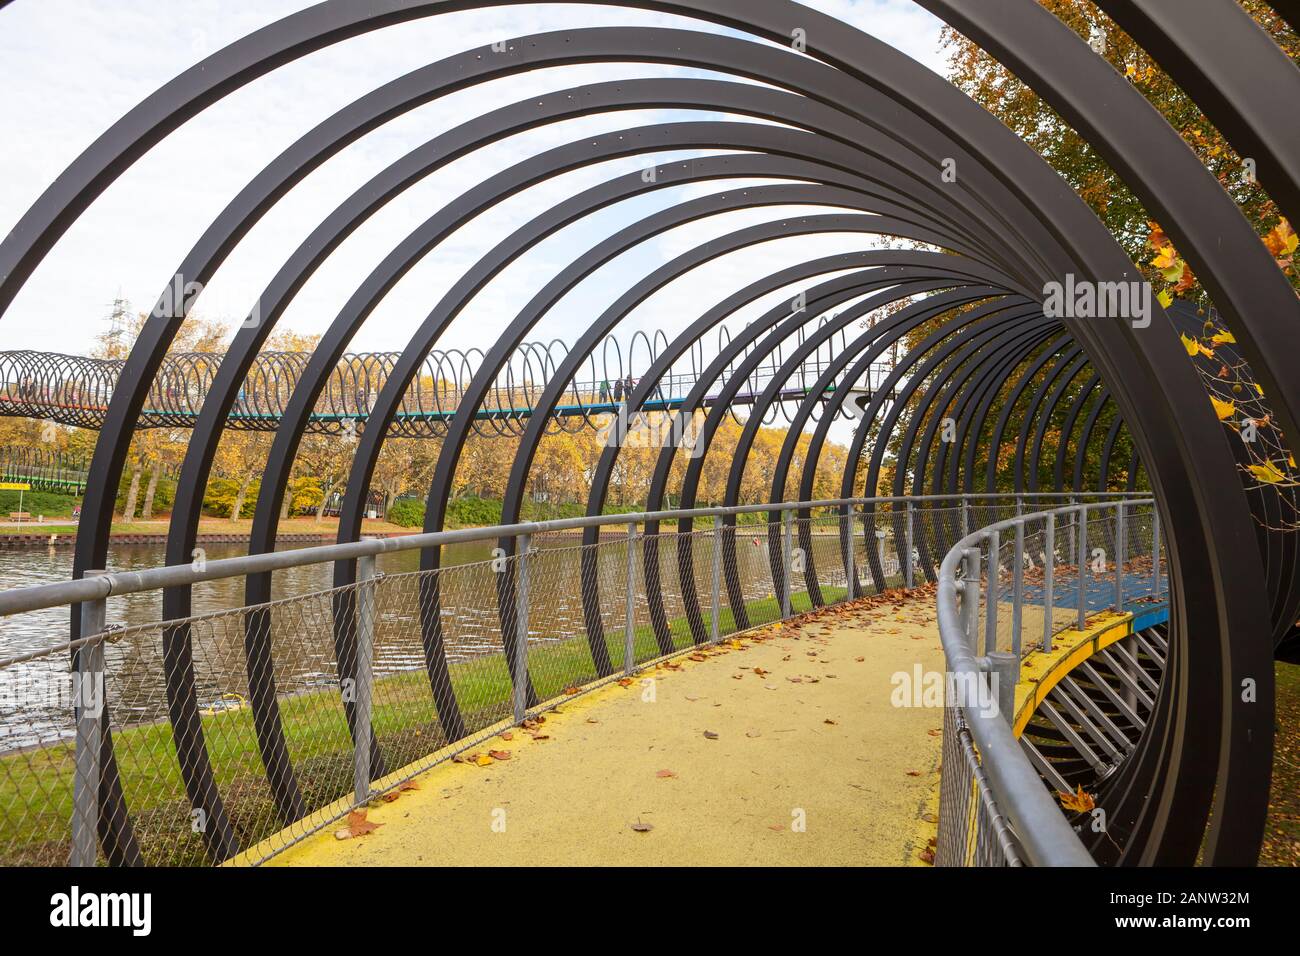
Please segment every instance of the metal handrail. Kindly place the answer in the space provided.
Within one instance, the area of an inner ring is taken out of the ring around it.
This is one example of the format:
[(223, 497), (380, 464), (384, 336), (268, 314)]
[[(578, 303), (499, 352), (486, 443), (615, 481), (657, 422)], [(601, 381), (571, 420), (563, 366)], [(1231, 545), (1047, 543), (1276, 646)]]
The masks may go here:
[[(994, 713), (971, 707), (962, 711), (979, 752), (981, 766), (987, 774), (991, 795), (999, 808), (1011, 821), (1019, 844), (1031, 865), (1092, 866), (1096, 864), (1025, 754), (1010, 724), (1011, 715), (998, 708)], [(1025, 521), (1051, 518), (1102, 509), (1154, 505), (1154, 498), (1122, 498), (1118, 501), (1095, 502), (1021, 515), (986, 526), (963, 537), (945, 556), (938, 571), (937, 612), (940, 637), (952, 681), (958, 686), (969, 681), (971, 686), (996, 669), (998, 664), (988, 655), (976, 657), (976, 648), (969, 646), (962, 618), (966, 603), (973, 599), (978, 612), (979, 580), (958, 580), (957, 571), (968, 550), (988, 541), (996, 543), (1000, 531), (1023, 529)], [(990, 581), (998, 571), (989, 568)], [(964, 607), (958, 607), (959, 594)]]
[(896, 503), (1002, 499), (1031, 499), (1084, 497), (1114, 498), (1142, 494), (1134, 492), (1027, 493), (1021, 492), (827, 499), (804, 502), (787, 502), (591, 516), (414, 534), (391, 538), (367, 538), (358, 541), (211, 560), (201, 564), (172, 565), (138, 571), (116, 571), (73, 580), (0, 591), (0, 617), (161, 588), (180, 587), (204, 582), (387, 553), (484, 540), (633, 523), (658, 522), (792, 510), (802, 510)]

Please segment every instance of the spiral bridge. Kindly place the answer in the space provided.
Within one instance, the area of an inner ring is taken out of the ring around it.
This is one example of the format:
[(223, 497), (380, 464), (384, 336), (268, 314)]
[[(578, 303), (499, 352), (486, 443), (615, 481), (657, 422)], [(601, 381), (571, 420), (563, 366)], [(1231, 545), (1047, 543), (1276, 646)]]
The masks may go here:
[[(0, 416), (24, 417), (95, 430), (103, 425), (125, 361), (29, 351), (0, 352)], [(562, 400), (549, 410), (553, 430), (603, 426), (623, 402), (623, 396), (669, 345), (661, 329), (650, 336), (638, 331), (624, 344), (611, 335), (586, 357), (577, 378), (562, 384)], [(441, 437), (484, 358), (481, 349), (431, 351), (411, 380), (387, 428), (391, 437)], [(523, 342), (496, 377), (483, 404), (475, 411), (474, 430), (483, 437), (518, 433), (569, 352), (563, 342)], [(320, 394), (303, 430), (315, 434), (351, 434), (362, 430), (401, 353), (343, 354)], [(164, 357), (135, 428), (190, 428), (197, 422), (225, 354), (193, 351)], [(269, 432), (277, 430), (312, 356), (306, 352), (261, 352), (256, 357), (227, 416), (227, 429)], [(823, 340), (782, 389), (781, 401), (766, 410), (766, 423), (790, 422), (790, 402), (804, 398), (834, 356), (847, 348), (848, 332), (843, 328)], [(704, 342), (695, 342), (678, 371), (661, 377), (645, 407), (650, 412), (674, 411), (698, 380), (704, 363)], [(752, 405), (783, 363), (786, 351), (802, 344), (802, 332), (796, 344), (779, 343), (752, 372), (746, 390), (730, 399), (733, 407)], [(881, 360), (856, 387), (868, 391), (888, 374), (888, 360)], [(717, 351), (729, 344), (728, 330), (717, 330)], [(715, 396), (707, 395), (702, 402), (711, 406)]]
[[(75, 556), (75, 576), (106, 567), (112, 507), (135, 428), (192, 428), (170, 524), (167, 564), (191, 562), (204, 490), (222, 434), (233, 427), (274, 429), (251, 528), (250, 555), (271, 555), (297, 448), (304, 433), (342, 429), (330, 416), (364, 420), (339, 517), (339, 543), (358, 541), (369, 487), (388, 435), (437, 435), (442, 444), (427, 498), (425, 531), (440, 531), (468, 437), (497, 429), (518, 435), (501, 524), (517, 522), (544, 433), (602, 412), (664, 408), (697, 422), (691, 454), (675, 439), (657, 450), (643, 496), (646, 512), (699, 505), (706, 464), (726, 472), (720, 506), (736, 506), (759, 426), (781, 412), (790, 426), (761, 505), (812, 501), (826, 477), (841, 500), (939, 494), (1150, 489), (1166, 536), (1169, 622), (1141, 661), (1145, 699), (1098, 766), (1056, 768), (1064, 783), (1088, 777), (1122, 841), (1083, 834), (1095, 859), (1118, 864), (1247, 864), (1255, 861), (1268, 804), (1273, 732), (1273, 658), (1300, 618), (1300, 536), (1295, 533), (1297, 479), (1287, 440), (1300, 432), (1300, 299), (1231, 197), (1148, 101), (1080, 36), (1032, 0), (917, 0), (1006, 65), (1080, 133), (1165, 228), (1211, 300), (1097, 316), (1051, 305), (1053, 288), (1142, 289), (1142, 274), (1087, 205), (1036, 152), (957, 89), (896, 50), (814, 9), (781, 0), (648, 0), (623, 4), (692, 18), (701, 28), (602, 27), (515, 36), (426, 65), (360, 97), (300, 137), (234, 197), (159, 288), (203, 287), (245, 233), (312, 170), (395, 115), (497, 77), (575, 64), (670, 64), (693, 75), (590, 83), (495, 107), (414, 148), (329, 212), (283, 261), (221, 358), (170, 354), (178, 324), (203, 293), (177, 301), (165, 291), (122, 365), (13, 352), (4, 359), (5, 411), (100, 428)], [(300, 56), (385, 27), (489, 5), (475, 0), (326, 0), (227, 46), (160, 88), (100, 136), (35, 202), (0, 246), (0, 315), (71, 224), (111, 182), (180, 125), (234, 90)], [(1152, 55), (1244, 157), (1285, 214), (1300, 220), (1300, 153), (1287, 103), (1300, 102), (1300, 71), (1236, 3), (1100, 0), (1098, 6)], [(357, 287), (309, 356), (261, 352), (298, 290), (346, 237), (420, 178), (495, 141), (577, 116), (645, 109), (707, 112), (709, 118), (637, 125), (556, 145), (473, 185), (419, 225)], [(466, 269), (398, 353), (361, 356), (346, 351), (390, 287), (466, 222), (526, 189), (569, 171), (631, 156), (644, 164), (540, 210)], [(159, 633), (171, 723), (188, 805), (203, 813), (208, 858), (226, 861), (247, 848), (237, 796), (224, 788), (202, 730), (188, 584), (166, 587)], [(672, 200), (609, 235), (585, 235), (581, 248), (480, 352), (447, 349), (447, 331), (481, 287), (545, 238), (608, 207), (653, 195)], [(714, 259), (784, 238), (780, 260), (643, 345), (629, 396), (600, 403), (605, 345), (638, 303)], [(247, 576), (243, 640), (259, 751), (278, 821), (287, 826), (317, 809), (288, 742), (278, 694), (269, 569)], [(770, 207), (782, 212), (679, 253), (632, 284), (563, 348), (524, 344), (570, 289), (619, 255), (693, 221)], [(640, 540), (652, 639), (661, 654), (678, 648), (664, 594), (676, 588), (691, 642), (708, 639), (689, 515), (670, 534), (652, 519)], [(421, 586), (411, 614), (439, 734), (454, 743), (482, 729), (460, 697), (448, 657), (441, 546), (420, 552)], [(869, 557), (881, 527), (903, 541), (899, 512), (869, 504), (863, 514), (843, 512), (844, 545), (802, 569), (812, 606), (832, 599), (817, 564), (844, 567), (844, 597), (889, 587), (891, 569), (846, 558), (859, 531)], [(142, 863), (141, 840), (107, 732), (97, 837), (111, 863)], [(492, 580), (510, 684), (526, 708), (544, 699), (516, 644), (528, 590), (513, 571)], [(612, 586), (586, 558), (579, 583), (585, 659), (598, 679), (616, 673), (604, 635)], [(733, 514), (719, 524), (723, 593), (739, 628), (749, 624)], [(625, 444), (615, 428), (591, 474), (587, 513), (603, 513)], [(960, 536), (947, 516), (918, 536), (916, 568), (923, 582)], [(1219, 406), (1224, 367), (1264, 441), (1247, 447)], [(853, 234), (858, 251), (802, 260), (790, 239)], [(357, 658), (353, 607), (336, 608), (332, 641), (341, 669)], [(345, 701), (346, 724), (382, 774), (387, 745)], [(853, 418), (847, 461), (829, 464), (830, 410)], [(718, 332), (737, 311), (777, 291), (785, 300), (728, 337)], [(1082, 723), (1046, 710), (1030, 730), (1055, 745)], [(335, 562), (334, 584), (345, 591), (359, 580), (355, 558)], [(739, 442), (720, 447), (721, 423), (742, 408)], [(1224, 334), (1216, 362), (1194, 345)], [(769, 534), (773, 582), (788, 579)], [(501, 537), (502, 555), (520, 559), (518, 536)], [(655, 153), (724, 151), (661, 163)], [(593, 526), (583, 531), (584, 555), (600, 541)], [(880, 237), (905, 240), (910, 249), (878, 248)], [(1296, 28), (1292, 4), (1272, 4)]]

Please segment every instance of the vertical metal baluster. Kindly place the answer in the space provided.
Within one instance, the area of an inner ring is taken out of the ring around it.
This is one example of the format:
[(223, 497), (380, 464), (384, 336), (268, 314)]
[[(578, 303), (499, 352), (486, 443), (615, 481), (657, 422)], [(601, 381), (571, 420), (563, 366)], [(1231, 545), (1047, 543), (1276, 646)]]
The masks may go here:
[(372, 666), (375, 625), (375, 599), (376, 559), (374, 555), (365, 555), (357, 558), (356, 619), (356, 657), (354, 675), (354, 798), (357, 805), (364, 805), (370, 798), (372, 719)]
[(1042, 649), (1045, 653), (1051, 650), (1052, 642), (1054, 611), (1055, 514), (1049, 512), (1046, 516), (1046, 548), (1044, 552), (1043, 587), (1044, 627), (1042, 645)]
[(914, 515), (912, 501), (907, 501), (906, 506), (905, 545), (906, 553), (905, 576), (905, 586), (909, 589), (913, 587), (914, 578), (913, 561)]
[(1121, 501), (1117, 504), (1116, 526), (1115, 565), (1115, 609), (1118, 613), (1123, 611), (1123, 596), (1124, 592), (1123, 581), (1126, 547), (1126, 523), (1125, 502)]
[(988, 581), (985, 600), (986, 608), (985, 643), (984, 652), (987, 656), (997, 650), (997, 618), (1000, 583), (999, 579), (1000, 559), (1000, 541), (999, 530), (993, 529), (986, 537), (989, 546)]
[(528, 657), (529, 605), (529, 551), (531, 543), (531, 535), (526, 533), (519, 536), (517, 556), (518, 576), (516, 596), (516, 612), (515, 681), (513, 699), (515, 724), (521, 724), (527, 716)]
[(1018, 660), (1021, 652), (1021, 639), (1023, 607), (1024, 524), (1024, 520), (1017, 520), (1014, 527), (1014, 554), (1013, 558), (1012, 623), (1011, 646), (1012, 652)]
[(996, 678), (995, 693), (1000, 716), (1010, 724), (1014, 724), (1014, 701), (1015, 689), (1018, 679), (1020, 661), (1017, 654), (991, 651), (987, 655), (990, 662), (990, 680)]
[(981, 555), (977, 547), (964, 549), (963, 554), (964, 569), (962, 599), (962, 618), (969, 648), (978, 648), (979, 612), (981, 591), (980, 586), (980, 571)]
[(789, 508), (782, 512), (783, 570), (784, 581), (781, 597), (781, 618), (789, 618), (792, 614), (792, 583), (791, 579), (792, 565), (792, 522), (793, 512)]
[(1161, 579), (1160, 560), (1160, 538), (1161, 528), (1158, 508), (1153, 504), (1152, 509), (1153, 530), (1152, 535), (1152, 597), (1158, 597), (1160, 590)]
[(627, 527), (626, 544), (625, 617), (624, 652), (625, 660), (625, 675), (631, 676), (636, 669), (635, 652), (635, 639), (636, 547), (637, 527), (635, 523), (628, 523)]
[(848, 547), (848, 577), (846, 583), (846, 599), (854, 599), (857, 595), (857, 583), (856, 548), (853, 530), (853, 524), (854, 518), (852, 508), (850, 505), (848, 518), (849, 524)]
[(1087, 566), (1087, 518), (1088, 508), (1087, 504), (1081, 504), (1078, 509), (1079, 523), (1077, 573), (1077, 619), (1076, 626), (1079, 631), (1084, 630), (1086, 619), (1086, 601), (1087, 581), (1085, 575)]
[(969, 512), (970, 504), (968, 495), (963, 494), (961, 498), (961, 538), (965, 538), (969, 533)]
[(711, 598), (711, 610), (710, 633), (711, 641), (716, 642), (720, 639), (720, 598), (721, 592), (723, 517), (719, 515), (714, 518), (714, 533), (712, 563)]
[(1069, 513), (1068, 538), (1068, 563), (1077, 566), (1078, 564), (1076, 549), (1076, 531), (1077, 513), (1073, 510), (1076, 502), (1074, 495), (1070, 495), (1068, 501), (1070, 509)]
[[(74, 763), (73, 811), (71, 825), (70, 865), (76, 867), (94, 867), (97, 861), (99, 806), (101, 771), (102, 726), (105, 686), (103, 639), (84, 642), (77, 650), (77, 682), (74, 706), (76, 733)], [(83, 638), (103, 634), (106, 624), (106, 600), (101, 598), (82, 602), (80, 612), (80, 633)], [(99, 576), (107, 572), (95, 570), (85, 572), (85, 577)]]

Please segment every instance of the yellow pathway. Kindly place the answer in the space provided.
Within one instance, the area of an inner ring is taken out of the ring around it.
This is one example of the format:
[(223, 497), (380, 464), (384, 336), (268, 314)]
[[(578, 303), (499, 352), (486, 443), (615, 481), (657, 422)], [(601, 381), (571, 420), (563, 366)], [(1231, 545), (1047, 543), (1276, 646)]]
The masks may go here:
[[(893, 705), (894, 674), (943, 670), (929, 589), (920, 589), (903, 605), (888, 596), (820, 613), (654, 667), (626, 687), (615, 683), (564, 703), (530, 733), (516, 727), (483, 743), (462, 762), (446, 762), (416, 778), (417, 787), (368, 809), (368, 822), (382, 825), (367, 834), (339, 840), (340, 822), (273, 859), (269, 865), (897, 865), (917, 862), (927, 836), (921, 818), (931, 811), (940, 750), (941, 709)], [(488, 751), (510, 754), (505, 760), (486, 757)]]

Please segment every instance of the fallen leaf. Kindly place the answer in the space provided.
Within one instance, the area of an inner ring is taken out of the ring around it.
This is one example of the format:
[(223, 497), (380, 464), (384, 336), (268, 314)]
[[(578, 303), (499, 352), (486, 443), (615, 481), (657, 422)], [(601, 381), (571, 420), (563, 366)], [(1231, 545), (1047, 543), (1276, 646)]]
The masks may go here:
[(642, 822), (638, 820), (637, 822), (630, 825), (630, 827), (634, 832), (647, 833), (654, 829), (653, 824)]
[(570, 686), (565, 688), (564, 693), (569, 696), (575, 695), (579, 693), (579, 688), (575, 686)]
[(1088, 812), (1095, 808), (1095, 801), (1092, 795), (1084, 791), (1081, 784), (1075, 793), (1058, 792), (1058, 797), (1064, 809), (1082, 813)]
[(474, 762), (480, 767), (484, 767), (492, 765), (493, 761), (491, 757), (487, 754), (480, 753), (474, 756)]
[(489, 751), (489, 756), (494, 759), (499, 761), (503, 761), (511, 759), (511, 751), (493, 750)]
[(677, 773), (667, 769), (662, 769), (656, 772), (656, 777), (662, 779), (677, 778)]
[(837, 721), (829, 718), (825, 718), (823, 723), (829, 725), (836, 725)]
[(347, 829), (351, 837), (357, 837), (370, 834), (384, 824), (375, 823), (368, 821), (366, 811), (362, 810), (352, 810), (347, 817)]
[(718, 735), (716, 732), (705, 730), (702, 735), (707, 739), (714, 740), (718, 739)]

